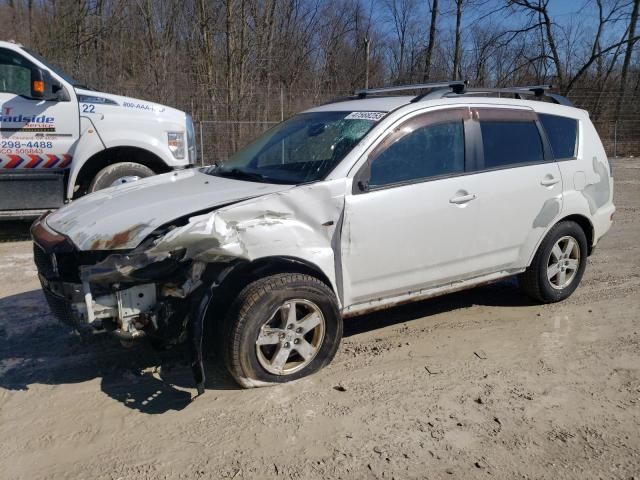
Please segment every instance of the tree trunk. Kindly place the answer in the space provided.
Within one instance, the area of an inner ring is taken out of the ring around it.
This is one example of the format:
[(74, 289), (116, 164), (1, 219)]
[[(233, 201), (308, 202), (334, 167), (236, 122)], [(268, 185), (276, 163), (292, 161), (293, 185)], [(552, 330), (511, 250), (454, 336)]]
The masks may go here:
[(619, 119), (622, 107), (627, 80), (629, 67), (632, 56), (634, 44), (636, 40), (635, 35), (636, 23), (637, 23), (640, 0), (635, 0), (634, 3), (629, 24), (627, 46), (623, 63), (620, 80), (620, 89), (617, 102), (615, 116), (616, 123)]
[(464, 0), (456, 0), (456, 18), (455, 41), (454, 55), (453, 72), (453, 80), (459, 80), (461, 75), (461, 31), (462, 13)]
[(198, 20), (202, 47), (204, 66), (205, 87), (208, 99), (212, 105), (212, 113), (215, 109), (215, 95), (214, 58), (212, 40), (211, 41), (209, 21), (210, 22), (208, 2), (205, 0), (198, 0)]
[(429, 31), (429, 36), (427, 49), (425, 57), (425, 60), (423, 76), (423, 81), (427, 82), (430, 78), (432, 59), (436, 36), (437, 21), (438, 13), (438, 0), (433, 0), (431, 7), (431, 21)]
[(561, 61), (558, 52), (553, 33), (552, 28), (552, 23), (550, 18), (545, 4), (541, 12), (543, 17), (543, 22), (546, 29), (547, 41), (549, 45), (556, 70), (556, 74), (558, 79), (559, 87), (562, 89), (564, 86), (564, 74)]

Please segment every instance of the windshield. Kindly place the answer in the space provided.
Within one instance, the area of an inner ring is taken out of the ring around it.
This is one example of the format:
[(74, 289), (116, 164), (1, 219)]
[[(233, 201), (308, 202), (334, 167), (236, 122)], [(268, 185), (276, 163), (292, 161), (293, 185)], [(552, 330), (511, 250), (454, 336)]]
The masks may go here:
[(206, 170), (208, 174), (269, 183), (297, 184), (311, 182), (324, 178), (386, 113), (380, 112), (332, 112), (301, 113), (269, 130), (256, 140), (239, 151), (220, 167), (212, 167)]
[(69, 83), (75, 87), (86, 88), (64, 72), (59, 68), (51, 64), (39, 55), (31, 50), (26, 48), (22, 48), (26, 51), (32, 56), (45, 65), (45, 67), (56, 74), (64, 80)]

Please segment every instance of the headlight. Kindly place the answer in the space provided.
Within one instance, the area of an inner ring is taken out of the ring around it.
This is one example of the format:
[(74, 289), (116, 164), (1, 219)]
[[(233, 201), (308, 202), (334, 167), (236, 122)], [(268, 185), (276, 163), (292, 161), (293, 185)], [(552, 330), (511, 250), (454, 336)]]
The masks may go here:
[(185, 156), (185, 134), (182, 132), (168, 132), (168, 146), (173, 155), (177, 159), (183, 159)]

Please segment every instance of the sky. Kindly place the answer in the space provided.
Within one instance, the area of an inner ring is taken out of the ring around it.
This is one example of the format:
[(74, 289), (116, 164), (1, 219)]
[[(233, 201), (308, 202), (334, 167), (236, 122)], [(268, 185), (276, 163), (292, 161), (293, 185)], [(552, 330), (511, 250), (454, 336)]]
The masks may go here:
[[(598, 20), (594, 0), (550, 0), (548, 5), (549, 11), (554, 22), (561, 26), (577, 22), (587, 25), (592, 25)], [(463, 17), (463, 26), (496, 9), (505, 4), (505, 0), (474, 0), (479, 6), (467, 11)], [(440, 11), (444, 14), (439, 20), (441, 27), (446, 28), (455, 26), (454, 4), (453, 0), (440, 0)], [(385, 4), (394, 0), (364, 0), (373, 10), (373, 17), (382, 22), (388, 15)], [(418, 21), (428, 26), (429, 19), (428, 0), (415, 0), (418, 6), (419, 16)], [(517, 23), (518, 19), (504, 15), (493, 16), (494, 21), (498, 20), (505, 25), (511, 22)], [(620, 26), (621, 34), (625, 28)]]

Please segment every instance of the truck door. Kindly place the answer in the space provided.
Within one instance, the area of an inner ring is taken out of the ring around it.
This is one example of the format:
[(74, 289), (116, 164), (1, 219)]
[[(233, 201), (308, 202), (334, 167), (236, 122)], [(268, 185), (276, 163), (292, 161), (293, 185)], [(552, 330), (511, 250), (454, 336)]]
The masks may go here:
[(0, 47), (0, 191), (0, 210), (42, 209), (61, 206), (64, 196), (64, 174), (73, 161), (71, 152), (79, 137), (79, 113), (74, 91), (54, 79), (51, 73), (37, 65), (18, 51)]

